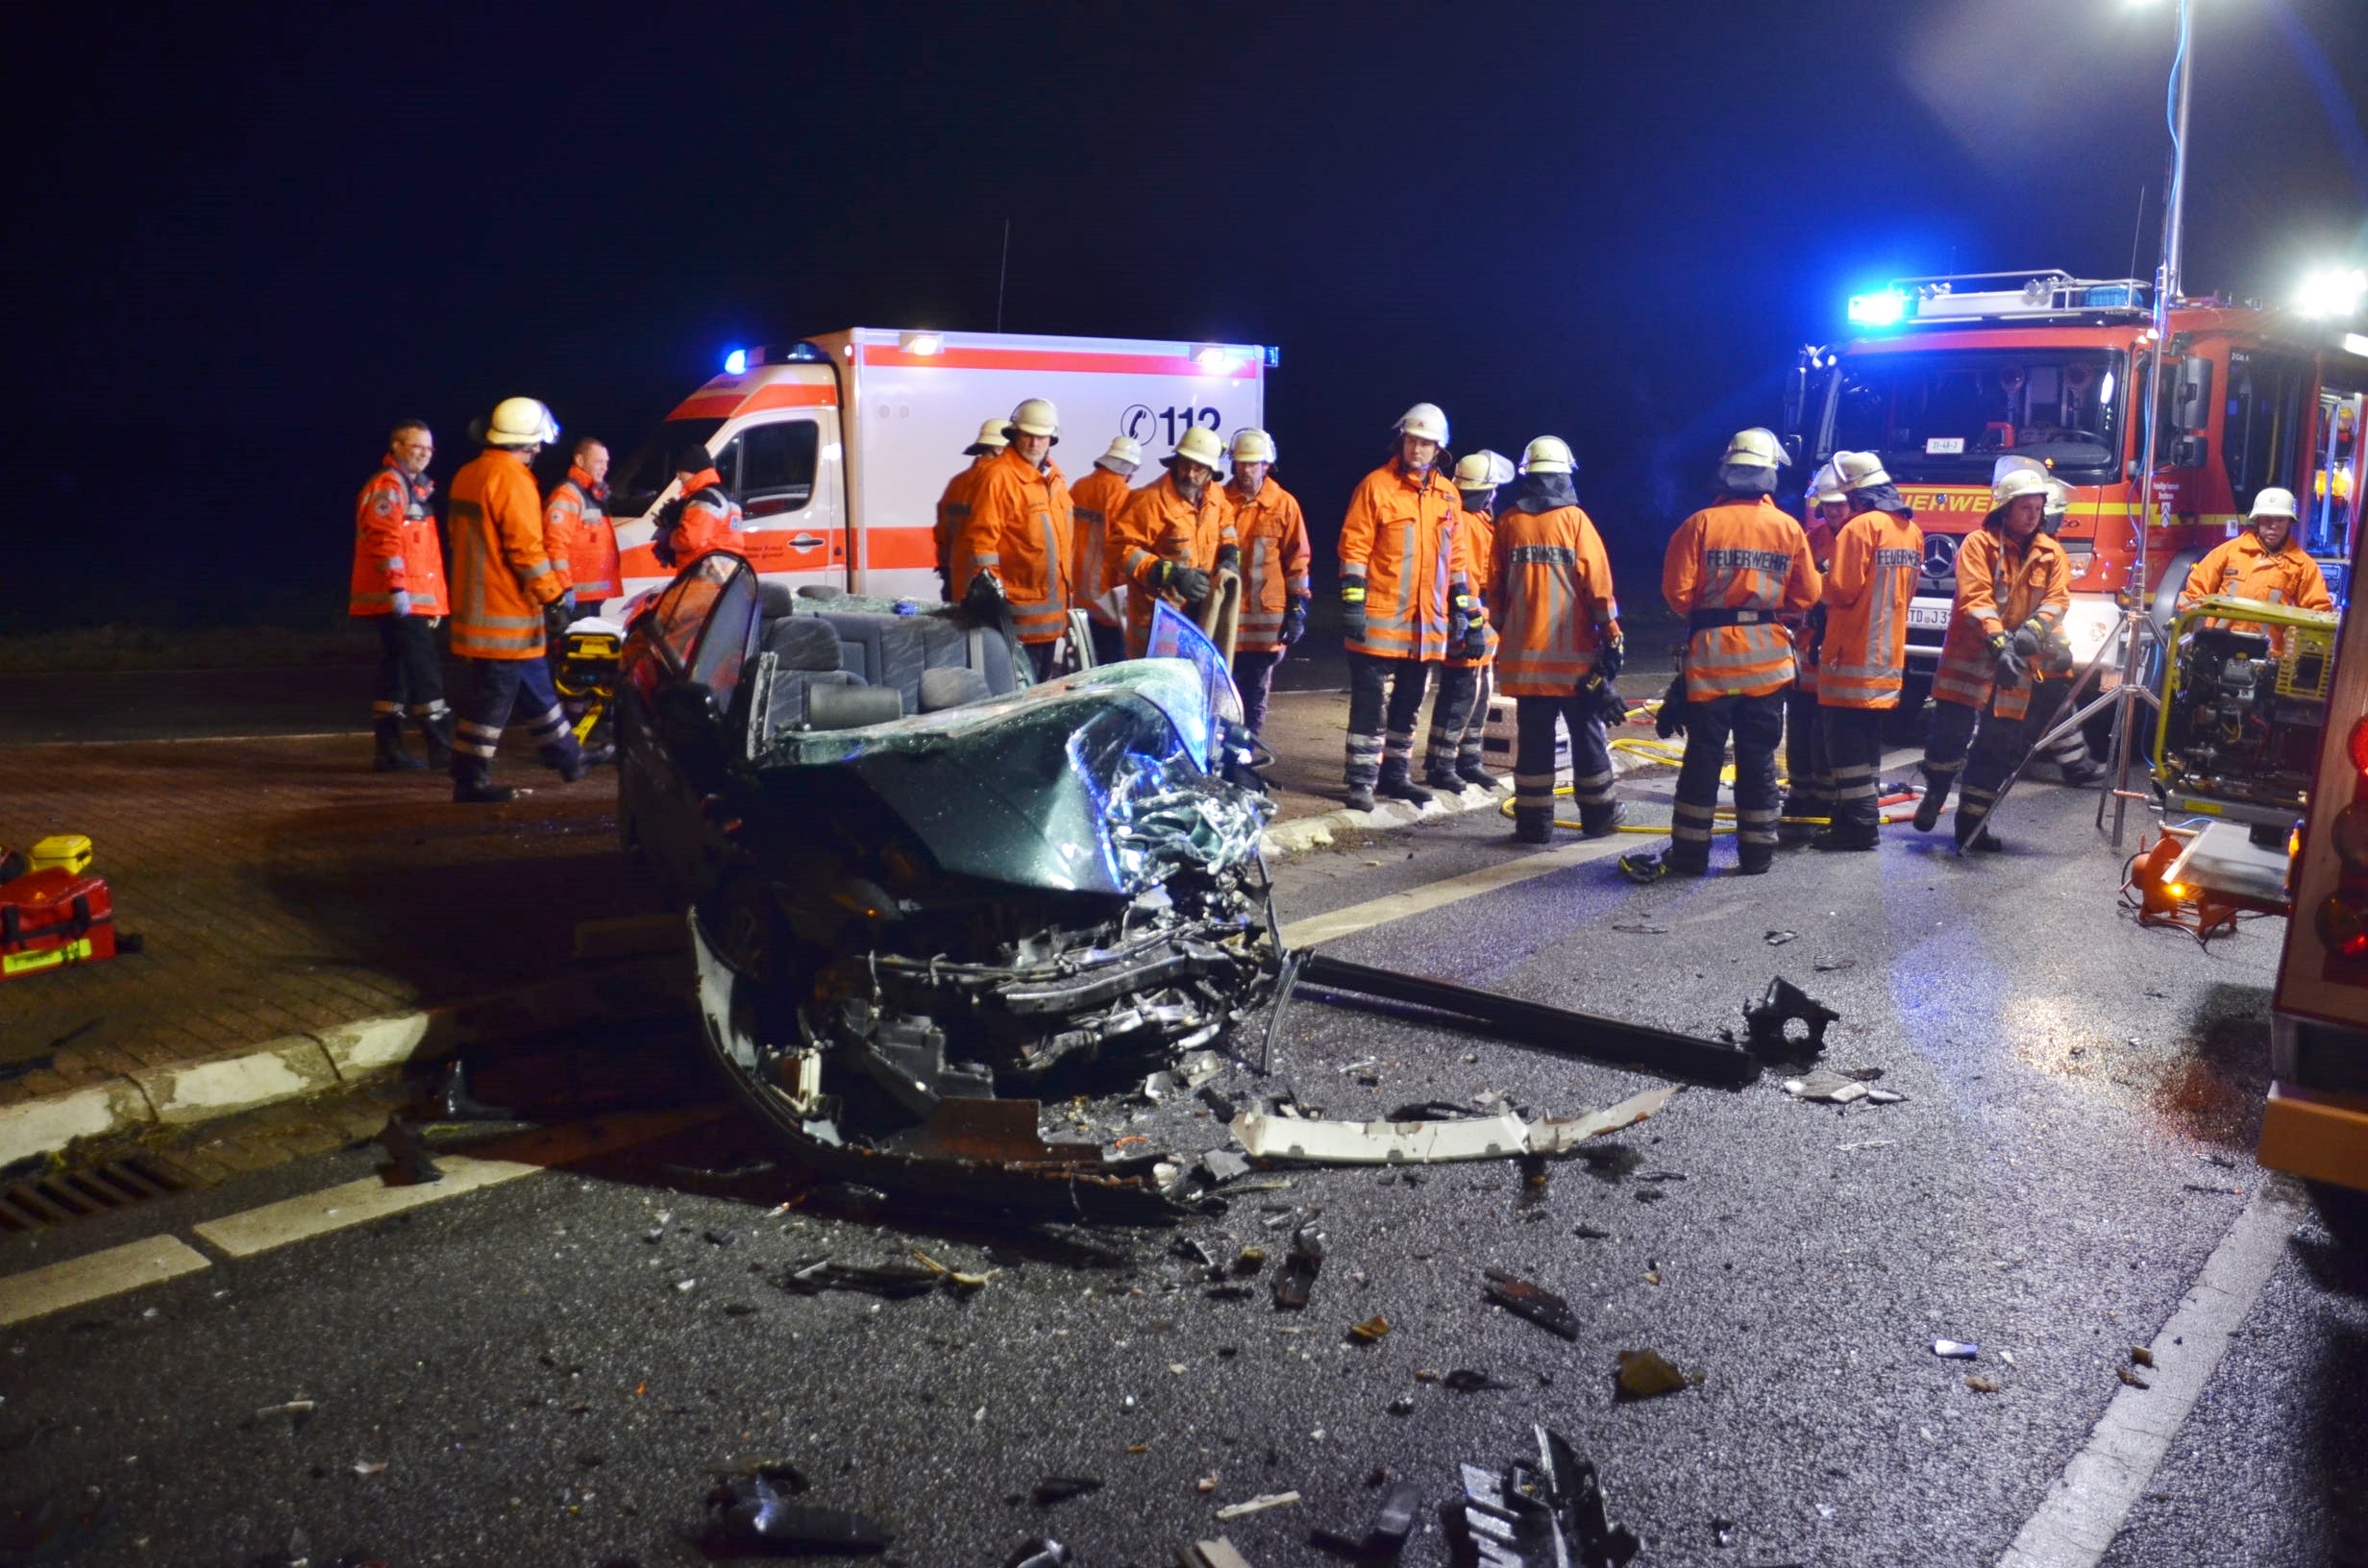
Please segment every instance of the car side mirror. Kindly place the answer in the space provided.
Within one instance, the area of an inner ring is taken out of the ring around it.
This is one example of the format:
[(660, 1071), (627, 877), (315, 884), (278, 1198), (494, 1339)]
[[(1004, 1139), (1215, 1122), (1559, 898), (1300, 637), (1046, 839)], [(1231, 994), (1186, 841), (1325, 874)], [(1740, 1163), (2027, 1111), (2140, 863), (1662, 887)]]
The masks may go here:
[[(2202, 355), (2188, 355), (2179, 362), (2172, 404), (2172, 424), (2181, 431), (2191, 434), (2208, 429), (2213, 381), (2213, 362)], [(2191, 464), (2173, 458), (2177, 466), (2200, 466), (2200, 462)]]
[(1782, 449), (1791, 462), (1796, 464), (1801, 460), (1803, 450), (1803, 437), (1798, 431), (1786, 433), (1781, 440)]
[(712, 728), (720, 723), (721, 716), (715, 695), (706, 685), (685, 680), (667, 685), (659, 692), (656, 705), (661, 719), (670, 724), (684, 729)]

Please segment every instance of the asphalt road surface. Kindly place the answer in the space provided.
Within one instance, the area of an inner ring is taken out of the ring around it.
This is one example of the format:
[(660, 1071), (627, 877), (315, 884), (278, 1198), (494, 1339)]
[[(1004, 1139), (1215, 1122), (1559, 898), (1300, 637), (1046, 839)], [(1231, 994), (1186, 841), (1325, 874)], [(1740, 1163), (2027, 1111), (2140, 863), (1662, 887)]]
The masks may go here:
[[(2023, 1537), (2040, 1560), (2150, 1568), (2368, 1563), (2368, 1264), (2250, 1160), (2278, 922), (2257, 920), (2206, 949), (2116, 913), (2120, 862), (2090, 827), (2091, 797), (2035, 786), (2007, 807), (2008, 855), (1961, 861), (1906, 829), (1874, 856), (1786, 851), (1774, 875), (1631, 887), (1600, 857), (1476, 894), (1456, 879), (1517, 856), (1497, 818), (1466, 818), (1295, 862), (1278, 876), (1287, 922), (1426, 889), (1420, 913), (1334, 937), (1340, 955), (1702, 1035), (1739, 1023), (1739, 1006), (1783, 973), (1838, 1010), (1825, 1064), (1871, 1069), (1904, 1101), (1835, 1107), (1789, 1098), (1777, 1072), (1739, 1091), (1687, 1088), (1656, 1117), (1531, 1179), (1513, 1164), (1276, 1171), (1235, 1186), (1227, 1212), (1164, 1231), (999, 1231), (799, 1183), (752, 1126), (729, 1115), (587, 1161), (234, 1257), (201, 1244), (202, 1269), (0, 1331), (0, 1499), (66, 1537), (58, 1560), (92, 1564), (691, 1564), (714, 1475), (769, 1461), (796, 1467), (808, 1504), (862, 1511), (894, 1530), (894, 1562), (990, 1566), (1047, 1533), (1089, 1565), (1168, 1564), (1190, 1540), (1224, 1535), (1260, 1566), (1322, 1561), (1311, 1530), (1363, 1531), (1383, 1470), (1444, 1500), (1465, 1461), (1501, 1467), (1544, 1422), (1593, 1458), (1647, 1565), (1992, 1565)], [(1499, 1094), (1531, 1115), (1604, 1106), (1661, 1081), (1651, 1076), (1307, 996), (1292, 1007), (1270, 1078), (1238, 1066), (1215, 1087), (1243, 1100), (1284, 1091), (1337, 1117)], [(590, 1037), (486, 1067), (485, 1097), (556, 1098), (557, 1115), (707, 1097), (680, 1040)], [(350, 1149), (0, 1245), (16, 1272), (357, 1181), (367, 1193), (381, 1152)], [(2167, 1433), (2089, 1551), (2050, 1493), (2092, 1444), (2145, 1455), (2145, 1427)], [(806, 1262), (906, 1263), (914, 1250), (990, 1283), (900, 1301), (784, 1286)], [(1292, 1230), (1315, 1218), (1327, 1253), (1305, 1311), (1272, 1305), (1273, 1261), (1228, 1290), (1171, 1244), (1281, 1257)], [(1223, 1140), (1215, 1117), (1108, 1097), (1062, 1109), (1105, 1139), (1140, 1135), (1188, 1154)], [(1581, 1326), (1568, 1341), (1483, 1301), (1485, 1266), (1504, 1267), (1569, 1298)], [(1648, 1401), (1615, 1397), (1618, 1353), (1652, 1348), (1698, 1382)], [(1434, 1509), (1402, 1560), (1448, 1561)], [(1053, 1476), (1101, 1483), (1065, 1502), (1029, 1500)], [(1288, 1491), (1299, 1501), (1222, 1522), (1220, 1507)], [(1462, 1368), (1504, 1385), (1461, 1392), (1434, 1376)], [(1936, 1356), (1936, 1338), (1978, 1344), (1971, 1361)], [(1346, 1332), (1379, 1314), (1391, 1329), (1373, 1343)]]

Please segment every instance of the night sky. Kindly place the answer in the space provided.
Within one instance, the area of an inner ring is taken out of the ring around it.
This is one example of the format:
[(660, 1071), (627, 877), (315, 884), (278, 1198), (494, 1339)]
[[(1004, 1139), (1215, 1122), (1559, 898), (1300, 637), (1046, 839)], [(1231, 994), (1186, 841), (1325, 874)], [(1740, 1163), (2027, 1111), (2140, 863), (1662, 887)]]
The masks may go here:
[[(2127, 273), (2144, 192), (2137, 271), (2152, 272), (2168, 144), (2162, 110), (2176, 10), (2106, 0), (1813, 5), (1206, 7), (785, 5), (700, 7), (53, 8), (10, 49), (18, 130), (7, 265), (15, 495), (1, 630), (80, 620), (325, 619), (342, 611), (353, 497), (397, 415), (435, 422), (440, 481), (470, 453), (462, 427), (503, 394), (541, 396), (568, 429), (627, 446), (717, 366), (722, 349), (858, 325), (992, 329), (1002, 222), (1013, 224), (1004, 325), (1011, 331), (1279, 343), (1268, 411), (1290, 484), (1324, 531), (1409, 402), (1444, 404), (1461, 450), (1562, 433), (1581, 456), (1580, 493), (1624, 561), (1652, 561), (1720, 435), (1776, 416), (1779, 380), (1800, 344), (1839, 336), (1844, 297), (1898, 274), (2056, 266), (2101, 278)], [(2368, 262), (2368, 9), (2354, 0), (2198, 0), (2187, 273), (2190, 289), (2282, 298), (2311, 262)], [(72, 601), (23, 591), (57, 573), (82, 585)]]

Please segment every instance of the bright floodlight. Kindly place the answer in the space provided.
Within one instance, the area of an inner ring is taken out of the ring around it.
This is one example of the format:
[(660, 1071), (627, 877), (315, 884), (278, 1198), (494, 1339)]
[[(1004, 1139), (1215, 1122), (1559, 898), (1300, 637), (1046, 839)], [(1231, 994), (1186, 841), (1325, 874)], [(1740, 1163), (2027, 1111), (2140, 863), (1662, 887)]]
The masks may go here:
[(1202, 368), (1221, 375), (1230, 375), (1240, 364), (1239, 357), (1227, 347), (1217, 345), (1207, 345), (1197, 349), (1193, 356)]
[(924, 356), (935, 355), (943, 353), (945, 347), (943, 334), (931, 331), (914, 331), (902, 334), (900, 347), (907, 354)]
[(2296, 295), (2296, 309), (2304, 316), (2315, 318), (2344, 318), (2356, 313), (2368, 292), (2368, 273), (2356, 268), (2329, 267), (2318, 270), (2306, 277)]
[(1850, 321), (1862, 326), (1880, 327), (1896, 325), (1905, 315), (1907, 297), (1897, 289), (1887, 289), (1876, 293), (1852, 296), (1848, 303), (1847, 314)]
[(748, 350), (740, 348), (734, 348), (727, 352), (724, 360), (724, 369), (726, 374), (735, 376), (744, 374), (748, 367)]

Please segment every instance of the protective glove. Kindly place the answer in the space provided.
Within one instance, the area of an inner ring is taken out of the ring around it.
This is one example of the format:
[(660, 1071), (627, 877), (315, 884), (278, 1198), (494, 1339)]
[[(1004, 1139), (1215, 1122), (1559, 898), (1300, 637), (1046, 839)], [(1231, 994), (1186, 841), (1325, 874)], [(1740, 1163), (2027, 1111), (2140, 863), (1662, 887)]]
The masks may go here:
[(1685, 677), (1682, 671), (1672, 681), (1665, 693), (1656, 723), (1657, 733), (1664, 740), (1687, 734), (1688, 718)]
[(2025, 623), (2013, 635), (2012, 648), (2017, 657), (2028, 665), (2039, 651), (2045, 642), (2045, 625), (2035, 618)]
[(1478, 606), (1468, 589), (1455, 589), (1450, 592), (1447, 644), (1452, 649), (1461, 649), (1466, 643), (1468, 630)]
[(1187, 604), (1196, 604), (1205, 600), (1212, 587), (1209, 574), (1196, 568), (1172, 562), (1162, 562), (1157, 583), (1159, 590), (1171, 592)]
[(1367, 579), (1362, 575), (1343, 576), (1340, 595), (1344, 605), (1344, 629), (1346, 640), (1361, 643), (1366, 636)]
[(1625, 649), (1624, 635), (1614, 632), (1599, 643), (1596, 654), (1595, 669), (1607, 682), (1616, 679), (1624, 666)]
[(1485, 606), (1474, 603), (1464, 638), (1457, 651), (1459, 656), (1476, 662), (1486, 659), (1490, 650), (1490, 626)]
[(1229, 571), (1239, 573), (1242, 555), (1241, 547), (1237, 544), (1220, 546), (1215, 560), (1215, 569), (1220, 573)]
[(571, 622), (579, 616), (579, 602), (576, 591), (571, 587), (563, 591), (559, 602), (563, 608), (567, 619)]
[(1303, 598), (1294, 598), (1289, 600), (1280, 627), (1279, 638), (1284, 647), (1293, 646), (1304, 636), (1306, 630), (1309, 601)]
[(543, 620), (546, 638), (555, 642), (563, 635), (570, 619), (563, 600), (555, 600), (543, 606)]
[(1581, 696), (1587, 699), (1590, 711), (1607, 726), (1616, 726), (1624, 723), (1627, 718), (1627, 704), (1611, 680), (1598, 674), (1590, 678), (1581, 688)]
[(1995, 679), (2001, 686), (2011, 688), (2021, 685), (2027, 670), (2027, 661), (2017, 654), (2013, 641), (2003, 631), (1989, 638), (1987, 649), (1993, 658)]
[(408, 618), (411, 613), (411, 600), (407, 590), (398, 589), (393, 591), (390, 597), (391, 613), (398, 618)]

